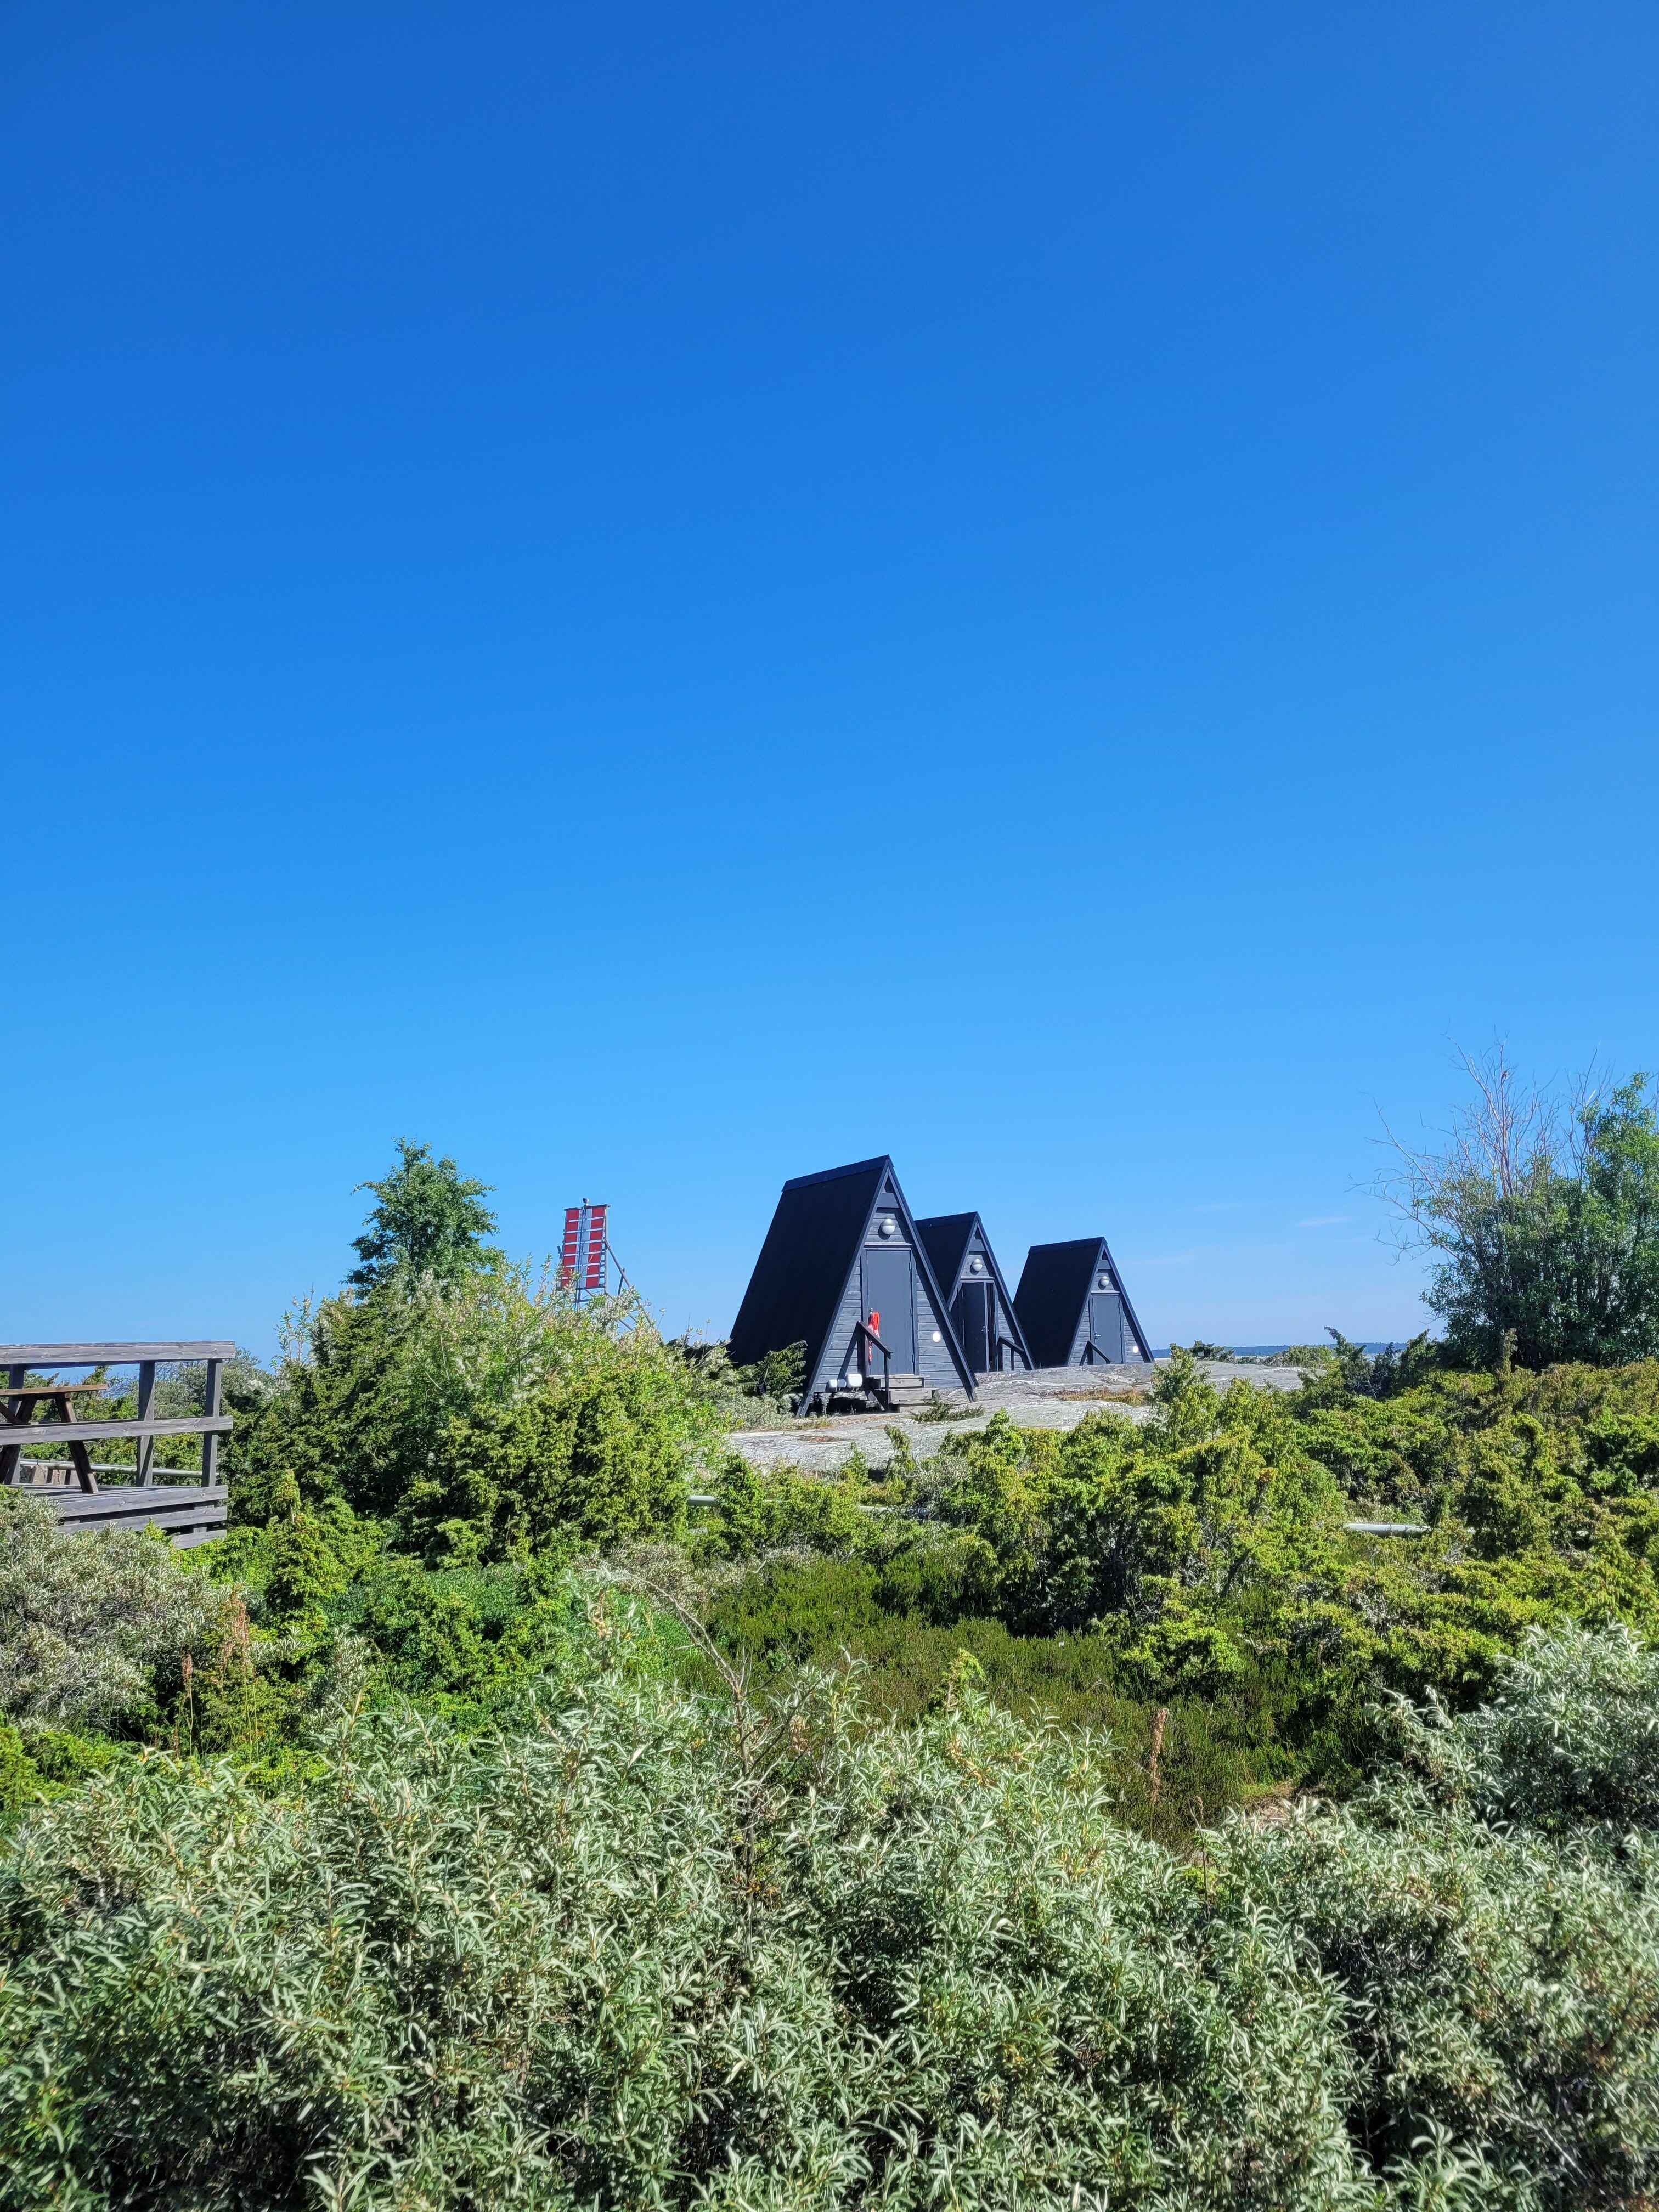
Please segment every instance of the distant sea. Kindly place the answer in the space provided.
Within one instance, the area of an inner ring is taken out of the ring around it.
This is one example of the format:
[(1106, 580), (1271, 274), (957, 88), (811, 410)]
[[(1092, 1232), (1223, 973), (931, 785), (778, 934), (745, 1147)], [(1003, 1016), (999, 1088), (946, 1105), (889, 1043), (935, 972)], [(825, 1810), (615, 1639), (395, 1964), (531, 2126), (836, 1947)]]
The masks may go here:
[[(1290, 1349), (1288, 1343), (1268, 1345), (1237, 1345), (1229, 1348), (1237, 1355), (1253, 1358), (1262, 1358)], [(1362, 1347), (1367, 1353), (1375, 1354), (1389, 1348), (1389, 1344), (1381, 1341), (1366, 1341)], [(1154, 1358), (1167, 1358), (1170, 1355), (1170, 1346), (1154, 1347)], [(1402, 1340), (1395, 1340), (1391, 1341), (1395, 1349), (1399, 1349)]]

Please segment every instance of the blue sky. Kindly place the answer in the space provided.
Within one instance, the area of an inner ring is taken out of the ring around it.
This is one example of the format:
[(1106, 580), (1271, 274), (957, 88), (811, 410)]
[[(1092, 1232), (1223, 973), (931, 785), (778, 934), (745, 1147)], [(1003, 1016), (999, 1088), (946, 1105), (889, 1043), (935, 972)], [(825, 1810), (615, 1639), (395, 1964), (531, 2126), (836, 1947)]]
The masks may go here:
[(290, 1296), (339, 1280), (372, 1176), (408, 1133), (493, 1182), (508, 1247), (547, 1251), (567, 1200), (608, 1199), (622, 1255), (670, 1327), (728, 1324), (784, 1176), (889, 1150), (918, 1212), (979, 1207), (1010, 1269), (1032, 1240), (1106, 1231), (1154, 1337), (1400, 1336), (1419, 1325), (1418, 1275), (1377, 1240), (1377, 1112), (1413, 1131), (1455, 1096), (1449, 1042), (1503, 1037), (1532, 1071), (1655, 1064), (1657, 16), (1638, 6), (645, 5), (9, 0), (0, 14), (0, 703), (13, 859), (3, 921), (14, 1039), (0, 1117), (7, 1194), (0, 1335), (233, 1334), (264, 1351)]

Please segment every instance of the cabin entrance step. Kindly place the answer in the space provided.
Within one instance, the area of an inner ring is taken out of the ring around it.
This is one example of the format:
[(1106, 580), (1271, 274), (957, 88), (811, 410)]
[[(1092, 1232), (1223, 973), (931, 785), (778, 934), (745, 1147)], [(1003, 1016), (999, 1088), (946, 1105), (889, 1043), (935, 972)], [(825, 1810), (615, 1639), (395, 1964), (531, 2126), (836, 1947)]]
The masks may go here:
[(925, 1404), (931, 1395), (927, 1385), (920, 1375), (895, 1373), (886, 1379), (885, 1393), (890, 1407)]

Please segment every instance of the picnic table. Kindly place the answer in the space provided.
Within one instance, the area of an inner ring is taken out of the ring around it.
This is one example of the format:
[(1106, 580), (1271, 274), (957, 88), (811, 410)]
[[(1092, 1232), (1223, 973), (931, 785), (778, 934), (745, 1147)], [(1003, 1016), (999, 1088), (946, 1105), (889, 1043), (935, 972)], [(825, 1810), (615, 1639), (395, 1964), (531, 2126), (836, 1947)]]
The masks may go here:
[[(226, 1341), (175, 1340), (164, 1342), (0, 1344), (0, 1485), (36, 1487), (65, 1524), (77, 1528), (150, 1522), (167, 1529), (176, 1544), (195, 1543), (224, 1530), (228, 1498), (217, 1476), (217, 1447), (234, 1421), (221, 1407), (222, 1370), (236, 1348)], [(189, 1363), (204, 1366), (203, 1412), (184, 1416), (161, 1416), (155, 1410), (159, 1369)], [(64, 1382), (60, 1370), (137, 1367), (136, 1411), (118, 1414), (94, 1407), (110, 1386), (99, 1381)], [(200, 1481), (178, 1482), (173, 1468), (156, 1468), (156, 1446), (185, 1438), (200, 1441)], [(89, 1446), (130, 1439), (134, 1449), (133, 1467), (100, 1465), (91, 1459)], [(100, 1486), (100, 1473), (115, 1480)], [(95, 1401), (77, 1407), (76, 1398)]]
[[(3, 1388), (3, 1412), (0, 1413), (0, 1483), (12, 1483), (22, 1450), (22, 1443), (9, 1441), (9, 1432), (30, 1431), (37, 1407), (45, 1402), (54, 1410), (59, 1422), (67, 1425), (75, 1422), (71, 1398), (82, 1395), (101, 1395), (105, 1387), (99, 1383), (64, 1383), (58, 1381), (31, 1385), (21, 1380), (15, 1370)], [(95, 1494), (99, 1487), (87, 1442), (75, 1437), (64, 1444), (83, 1492)]]

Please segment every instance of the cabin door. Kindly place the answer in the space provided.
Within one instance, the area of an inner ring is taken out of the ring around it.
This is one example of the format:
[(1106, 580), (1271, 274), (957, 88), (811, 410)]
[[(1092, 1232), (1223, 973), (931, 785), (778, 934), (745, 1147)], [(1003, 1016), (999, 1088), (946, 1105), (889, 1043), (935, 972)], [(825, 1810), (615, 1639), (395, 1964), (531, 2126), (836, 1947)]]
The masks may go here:
[(1097, 1353), (1111, 1362), (1121, 1362), (1124, 1357), (1121, 1298), (1116, 1292), (1095, 1291), (1089, 1295), (1089, 1334)]
[(956, 1304), (956, 1316), (960, 1342), (971, 1370), (976, 1375), (990, 1372), (994, 1364), (992, 1354), (991, 1306), (993, 1286), (987, 1279), (965, 1282), (959, 1290)]
[[(891, 1353), (891, 1373), (916, 1373), (915, 1278), (911, 1255), (908, 1248), (871, 1246), (863, 1254), (863, 1300), (865, 1321), (879, 1315), (878, 1335)], [(879, 1376), (884, 1369), (879, 1356), (866, 1349), (866, 1370)]]

